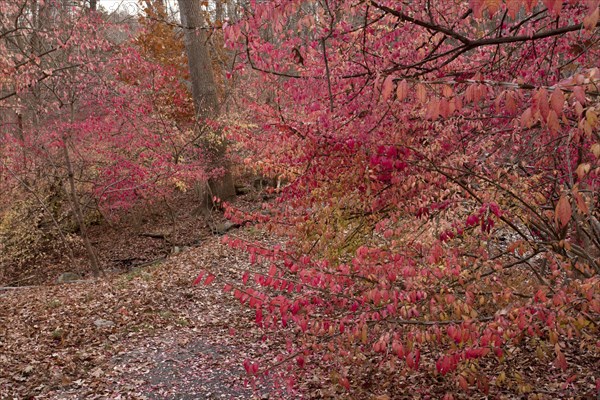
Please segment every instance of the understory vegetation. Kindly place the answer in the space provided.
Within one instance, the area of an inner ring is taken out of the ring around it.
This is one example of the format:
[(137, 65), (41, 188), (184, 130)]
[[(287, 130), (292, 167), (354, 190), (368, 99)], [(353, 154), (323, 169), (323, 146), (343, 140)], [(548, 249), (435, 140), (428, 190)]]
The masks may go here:
[[(135, 15), (107, 11), (93, 1), (0, 0), (0, 279), (10, 294), (38, 284), (53, 284), (64, 272), (75, 272), (74, 281), (93, 279), (115, 285), (114, 272), (129, 273), (137, 292), (168, 287), (194, 296), (194, 284), (213, 302), (236, 303), (231, 314), (253, 323), (226, 331), (231, 336), (252, 337), (251, 349), (235, 360), (246, 384), (274, 395), (326, 398), (591, 398), (600, 394), (600, 90), (600, 11), (599, 0), (343, 1), (339, 0), (215, 1), (140, 1)], [(170, 320), (171, 308), (155, 322), (167, 331), (189, 328), (187, 319)], [(96, 327), (115, 330), (114, 342), (130, 323), (106, 317)], [(76, 347), (58, 326), (53, 341)], [(175, 287), (163, 268), (181, 267)], [(78, 369), (64, 385), (92, 377)], [(189, 277), (191, 255), (203, 260)], [(118, 304), (119, 319), (136, 308)], [(152, 303), (143, 294), (122, 293)], [(30, 385), (27, 392), (44, 394)], [(9, 378), (0, 383), (12, 389)]]

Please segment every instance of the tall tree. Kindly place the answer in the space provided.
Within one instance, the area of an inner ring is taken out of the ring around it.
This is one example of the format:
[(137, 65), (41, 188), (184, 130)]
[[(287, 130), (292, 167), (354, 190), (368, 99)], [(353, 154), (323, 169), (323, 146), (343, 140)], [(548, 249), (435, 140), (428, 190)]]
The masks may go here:
[(209, 180), (209, 189), (208, 198), (215, 196), (222, 199), (227, 199), (235, 194), (230, 166), (226, 158), (226, 147), (219, 131), (211, 132), (211, 126), (206, 122), (216, 119), (219, 115), (219, 102), (209, 49), (207, 45), (206, 23), (199, 2), (194, 0), (178, 0), (179, 8), (181, 15), (181, 21), (185, 32), (184, 36), (193, 95), (197, 117), (200, 123), (198, 129), (203, 130), (204, 142), (204, 149), (207, 154), (209, 164), (215, 175)]

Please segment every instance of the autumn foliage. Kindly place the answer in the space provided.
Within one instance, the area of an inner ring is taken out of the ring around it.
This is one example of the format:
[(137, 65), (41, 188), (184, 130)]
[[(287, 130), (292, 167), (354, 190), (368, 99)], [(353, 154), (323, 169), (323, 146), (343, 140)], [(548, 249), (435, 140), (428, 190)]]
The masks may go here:
[[(20, 246), (47, 239), (49, 230), (63, 254), (69, 254), (71, 233), (85, 234), (85, 227), (95, 219), (116, 219), (120, 212), (141, 203), (155, 202), (207, 179), (205, 154), (198, 145), (199, 134), (194, 125), (193, 104), (182, 75), (183, 45), (171, 46), (170, 51), (179, 55), (179, 60), (165, 61), (152, 45), (151, 36), (169, 37), (173, 29), (152, 32), (150, 27), (112, 22), (100, 13), (91, 12), (80, 3), (68, 5), (57, 0), (37, 3), (2, 1), (0, 43), (0, 100), (2, 107), (0, 141), (1, 162), (0, 167), (0, 216), (12, 218), (3, 232), (18, 229), (13, 221), (24, 221), (23, 229), (31, 239), (21, 240)], [(16, 201), (28, 204), (17, 217), (8, 213)], [(44, 222), (32, 227), (29, 215), (34, 214)], [(172, 36), (172, 41), (179, 44), (178, 37)]]
[[(276, 201), (253, 213), (228, 207), (229, 218), (241, 222), (252, 221), (287, 239), (275, 247), (231, 237), (225, 241), (248, 252), (252, 262), (267, 264), (268, 273), (246, 271), (240, 282), (228, 282), (225, 289), (255, 310), (257, 324), (267, 329), (290, 329), (295, 334), (286, 354), (279, 354), (274, 364), (287, 366), (289, 385), (305, 368), (323, 368), (332, 384), (356, 391), (361, 369), (376, 370), (395, 381), (417, 371), (440, 377), (459, 391), (487, 393), (508, 386), (516, 393), (532, 392), (525, 372), (505, 371), (504, 365), (519, 363), (519, 348), (533, 349), (536, 360), (548, 366), (548, 379), (564, 382), (575, 369), (564, 353), (573, 349), (598, 355), (600, 244), (599, 183), (600, 179), (598, 1), (474, 1), (454, 2), (340, 1), (310, 2), (287, 0), (255, 3), (244, 20), (225, 28), (226, 43), (241, 55), (238, 67), (246, 85), (242, 92), (248, 122), (231, 128), (230, 135), (249, 152), (246, 162), (286, 181)], [(591, 393), (599, 383), (589, 373), (574, 384), (577, 393)], [(269, 366), (247, 359), (246, 370), (253, 377), (270, 370)], [(419, 393), (436, 393), (425, 379)]]
[[(184, 27), (169, 19), (162, 1), (142, 0), (144, 19), (127, 27), (85, 7), (86, 2), (0, 0), (0, 213), (3, 231), (32, 214), (38, 227), (49, 223), (68, 249), (71, 232), (84, 233), (93, 209), (108, 219), (122, 210), (207, 180), (207, 156), (201, 149), (211, 131), (222, 132), (211, 120), (195, 124), (181, 29), (205, 29), (213, 48), (213, 63), (226, 116), (230, 153), (247, 167), (277, 179), (276, 199), (253, 209), (223, 204), (228, 219), (270, 231), (272, 241), (243, 239), (234, 234), (222, 240), (248, 254), (253, 269), (241, 271), (239, 281), (222, 282), (217, 270), (201, 271), (194, 284), (223, 284), (223, 290), (251, 308), (267, 342), (272, 331), (286, 331), (285, 352), (240, 360), (250, 380), (278, 373), (284, 378), (274, 381), (291, 390), (316, 379), (332, 398), (348, 392), (358, 398), (416, 395), (446, 398), (493, 395), (593, 396), (600, 390), (600, 379), (593, 370), (599, 358), (600, 282), (600, 93), (599, 0), (560, 0), (380, 1), (304, 0), (202, 2), (204, 27)], [(83, 214), (70, 232), (63, 232), (74, 214)], [(535, 393), (534, 378), (545, 389)], [(26, 229), (21, 237), (36, 236)]]

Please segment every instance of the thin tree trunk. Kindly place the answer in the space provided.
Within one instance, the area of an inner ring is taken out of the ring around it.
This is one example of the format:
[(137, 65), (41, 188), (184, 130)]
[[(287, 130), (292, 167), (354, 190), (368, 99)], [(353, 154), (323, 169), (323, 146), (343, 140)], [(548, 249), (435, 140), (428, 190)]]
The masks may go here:
[[(63, 133), (62, 137), (63, 143), (63, 154), (68, 177), (69, 191), (69, 195), (72, 207), (75, 217), (88, 257), (93, 275), (96, 277), (103, 273), (94, 249), (89, 239), (87, 228), (76, 189), (73, 165), (72, 164), (68, 147), (68, 137), (66, 133)], [(74, 119), (74, 107), (73, 104), (70, 105), (71, 121), (72, 123)]]

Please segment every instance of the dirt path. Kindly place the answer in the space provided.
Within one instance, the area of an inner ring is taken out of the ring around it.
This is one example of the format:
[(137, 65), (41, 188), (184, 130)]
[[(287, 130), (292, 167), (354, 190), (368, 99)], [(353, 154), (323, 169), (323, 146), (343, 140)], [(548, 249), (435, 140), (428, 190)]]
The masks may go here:
[(163, 263), (99, 281), (37, 287), (2, 293), (0, 305), (0, 398), (89, 399), (111, 398), (118, 399), (223, 399), (283, 398), (269, 386), (252, 389), (244, 384), (245, 376), (242, 362), (267, 348), (271, 350), (281, 342), (256, 340), (264, 334), (254, 324), (251, 312), (213, 286), (191, 285), (203, 266), (217, 266), (223, 277), (230, 276), (247, 262), (247, 256), (234, 252), (220, 243), (217, 236), (201, 245), (169, 259)]

